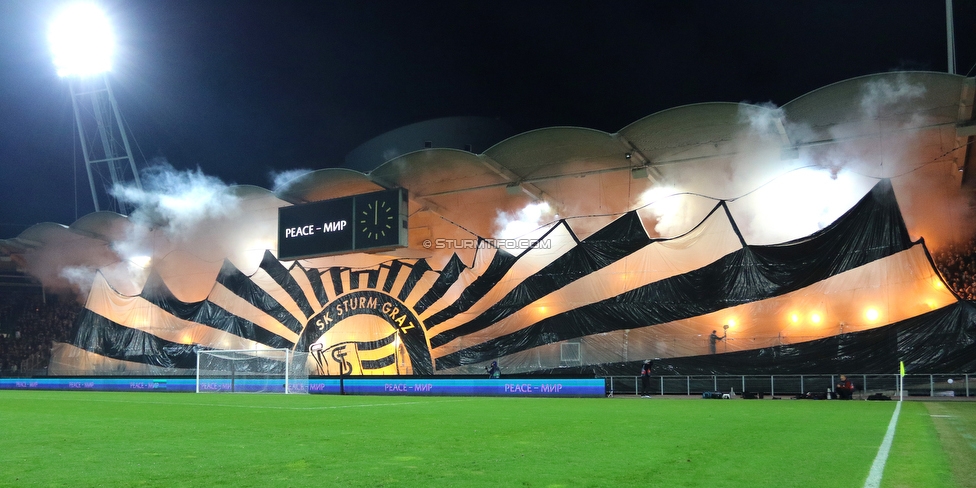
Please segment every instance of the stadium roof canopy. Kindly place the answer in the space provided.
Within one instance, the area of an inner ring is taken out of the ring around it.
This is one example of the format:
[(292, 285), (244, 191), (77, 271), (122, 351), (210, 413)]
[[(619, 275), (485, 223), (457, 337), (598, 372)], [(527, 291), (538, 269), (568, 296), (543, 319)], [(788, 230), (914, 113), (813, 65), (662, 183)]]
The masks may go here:
[[(499, 237), (506, 216), (513, 217), (532, 203), (548, 203), (552, 220), (588, 216), (588, 223), (572, 229), (581, 237), (628, 211), (650, 205), (654, 189), (671, 188), (689, 216), (682, 222), (697, 223), (718, 199), (737, 200), (798, 169), (811, 168), (837, 175), (846, 171), (853, 175), (855, 191), (841, 203), (850, 207), (881, 178), (891, 178), (900, 198), (913, 192), (931, 193), (931, 187), (917, 186), (919, 180), (931, 179), (954, 192), (965, 186), (976, 168), (973, 147), (974, 78), (931, 72), (894, 72), (861, 77), (832, 84), (799, 97), (781, 107), (725, 102), (695, 104), (668, 109), (643, 118), (613, 133), (577, 127), (546, 127), (507, 138), (479, 154), (453, 149), (427, 149), (400, 155), (367, 173), (346, 169), (329, 168), (305, 173), (273, 191), (255, 188), (230, 190), (236, 197), (249, 201), (249, 220), (266, 235), (254, 239), (274, 250), (276, 209), (286, 205), (323, 200), (394, 187), (406, 188), (410, 196), (410, 251), (422, 256), (424, 239), (434, 238)], [(114, 259), (107, 244), (130, 235), (133, 219), (102, 211), (85, 216), (70, 225), (39, 223), (12, 239), (0, 241), (2, 253), (16, 257), (43, 247), (97, 250), (101, 263)], [(650, 234), (676, 235), (688, 229), (661, 226), (662, 214), (650, 209), (640, 214)], [(925, 207), (902, 206), (912, 235), (927, 235)], [(201, 258), (208, 262), (220, 261), (218, 255)]]
[[(830, 85), (795, 99), (781, 108), (730, 103), (707, 103), (672, 108), (638, 120), (614, 134), (584, 128), (558, 127), (540, 129), (510, 137), (478, 155), (450, 149), (429, 149), (406, 154), (389, 161), (357, 180), (365, 189), (370, 182), (385, 187), (408, 188), (418, 209), (429, 210), (482, 236), (493, 235), (495, 212), (471, 212), (475, 207), (510, 213), (533, 201), (547, 201), (562, 216), (618, 214), (641, 205), (639, 196), (655, 185), (669, 180), (669, 173), (695, 171), (705, 180), (733, 166), (740, 173), (751, 162), (757, 174), (769, 176), (769, 161), (788, 169), (790, 159), (840, 167), (858, 159), (858, 171), (867, 177), (891, 177), (923, 165), (946, 163), (965, 168), (968, 148), (965, 134), (972, 123), (973, 79), (940, 73), (889, 73), (858, 78)], [(283, 200), (293, 203), (322, 199), (321, 185), (344, 170), (325, 169), (302, 176), (276, 195)], [(725, 186), (726, 194), (710, 196), (729, 199), (753, 189), (757, 182), (743, 177), (741, 188)], [(710, 192), (685, 181), (682, 190)]]

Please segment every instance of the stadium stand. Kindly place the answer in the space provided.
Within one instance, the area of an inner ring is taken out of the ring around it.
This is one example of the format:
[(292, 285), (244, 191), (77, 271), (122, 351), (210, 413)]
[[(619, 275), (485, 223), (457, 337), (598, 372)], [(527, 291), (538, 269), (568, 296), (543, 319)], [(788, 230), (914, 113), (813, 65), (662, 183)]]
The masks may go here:
[(963, 243), (946, 246), (932, 253), (935, 264), (951, 288), (963, 299), (973, 301), (976, 297), (976, 248), (976, 238)]
[(44, 374), (49, 361), (53, 342), (70, 342), (71, 330), (75, 317), (82, 307), (72, 299), (65, 297), (43, 295), (38, 287), (4, 287), (0, 293), (0, 375), (9, 376)]

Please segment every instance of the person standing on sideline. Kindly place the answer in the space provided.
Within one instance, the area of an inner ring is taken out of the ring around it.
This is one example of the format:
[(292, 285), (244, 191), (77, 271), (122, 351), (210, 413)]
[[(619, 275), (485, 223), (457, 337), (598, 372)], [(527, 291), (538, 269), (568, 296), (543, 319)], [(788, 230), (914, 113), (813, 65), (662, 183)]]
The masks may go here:
[(717, 334), (716, 330), (713, 330), (709, 336), (709, 348), (710, 354), (716, 354), (716, 345), (718, 341), (725, 339), (727, 334), (720, 337)]
[(500, 369), (496, 361), (492, 361), (491, 365), (485, 368), (488, 375), (488, 378), (492, 379), (496, 379), (500, 378)]
[(650, 398), (650, 387), (651, 374), (653, 363), (650, 359), (644, 361), (641, 369), (640, 374), (642, 393), (642, 398)]

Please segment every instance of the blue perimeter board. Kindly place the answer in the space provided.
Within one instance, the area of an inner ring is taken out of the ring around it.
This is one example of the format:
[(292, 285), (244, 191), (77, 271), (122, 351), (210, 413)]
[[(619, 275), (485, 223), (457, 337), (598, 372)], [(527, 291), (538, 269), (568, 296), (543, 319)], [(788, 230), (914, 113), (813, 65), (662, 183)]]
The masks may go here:
[[(397, 378), (375, 379), (349, 379), (342, 380), (342, 388), (345, 394), (358, 395), (443, 396), (534, 396), (557, 397), (602, 397), (606, 395), (605, 379), (403, 379)], [(68, 378), (0, 378), (0, 390), (56, 390), (196, 392), (195, 378), (100, 378), (72, 377)], [(309, 382), (309, 394), (340, 394), (340, 380), (311, 378)], [(230, 380), (210, 380), (206, 383), (210, 390), (229, 391)], [(236, 380), (235, 388), (246, 391), (248, 380)]]

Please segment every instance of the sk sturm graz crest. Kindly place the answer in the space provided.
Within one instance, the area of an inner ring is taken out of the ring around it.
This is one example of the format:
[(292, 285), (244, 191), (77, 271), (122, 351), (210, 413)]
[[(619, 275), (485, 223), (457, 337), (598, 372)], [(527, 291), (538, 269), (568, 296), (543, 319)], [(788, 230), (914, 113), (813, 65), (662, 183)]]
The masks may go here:
[(310, 319), (296, 349), (310, 352), (312, 374), (329, 375), (414, 374), (432, 374), (433, 370), (430, 352), (422, 324), (404, 303), (385, 293), (367, 290), (345, 294), (328, 303), (323, 310)]

